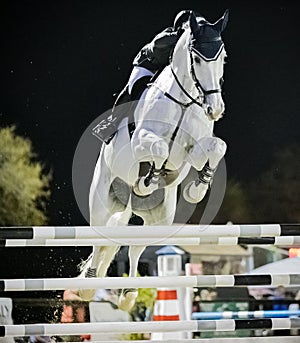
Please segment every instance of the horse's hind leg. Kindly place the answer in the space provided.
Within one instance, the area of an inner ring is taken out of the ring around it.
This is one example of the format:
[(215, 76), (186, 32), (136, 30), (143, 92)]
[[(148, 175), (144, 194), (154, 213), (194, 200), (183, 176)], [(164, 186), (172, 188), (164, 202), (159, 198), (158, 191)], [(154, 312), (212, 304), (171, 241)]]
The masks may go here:
[[(136, 298), (137, 298), (138, 294), (138, 289), (134, 288), (131, 288), (127, 289), (122, 289), (122, 291), (119, 298), (119, 303), (118, 305), (121, 310), (128, 311), (134, 306)], [(137, 276), (138, 262), (141, 255), (145, 249), (147, 247), (143, 246), (131, 246), (130, 245), (128, 254), (129, 256), (129, 265), (130, 263), (129, 277), (133, 277)]]
[[(85, 267), (83, 272), (81, 276), (89, 278), (94, 277), (105, 277), (108, 269), (115, 255), (120, 248), (120, 246), (115, 245), (111, 246), (93, 246), (93, 252), (88, 263)], [(123, 205), (117, 208), (123, 210), (123, 211), (111, 214), (108, 220), (104, 216), (101, 220), (95, 215), (91, 217), (91, 225), (105, 225), (109, 226), (116, 227), (121, 224), (126, 225), (131, 215), (131, 209), (129, 205), (125, 210)], [(80, 290), (80, 295), (84, 300), (88, 301), (93, 299), (95, 293), (95, 289), (91, 289), (87, 290)]]
[[(106, 275), (107, 270), (109, 267), (115, 255), (118, 251), (120, 248), (120, 246), (112, 246), (96, 247), (97, 246), (93, 247), (93, 253), (92, 258), (91, 265), (88, 270), (92, 271), (92, 273), (91, 277), (105, 277)], [(88, 272), (87, 270), (86, 277), (89, 277)]]
[(183, 191), (183, 195), (186, 201), (193, 203), (197, 203), (201, 201), (204, 197), (208, 189), (214, 175), (216, 169), (220, 161), (225, 154), (226, 150), (226, 143), (219, 138), (215, 137), (204, 137), (195, 145), (190, 154), (191, 163), (194, 168), (198, 171), (198, 176), (197, 180), (191, 182), (186, 185)]
[[(120, 247), (118, 246), (108, 246), (102, 247), (94, 246), (92, 255), (89, 262), (89, 267), (85, 268), (81, 276), (86, 278), (101, 277), (105, 277), (108, 269), (115, 255)], [(83, 300), (88, 301), (93, 300), (95, 293), (96, 289), (79, 289), (79, 295)]]

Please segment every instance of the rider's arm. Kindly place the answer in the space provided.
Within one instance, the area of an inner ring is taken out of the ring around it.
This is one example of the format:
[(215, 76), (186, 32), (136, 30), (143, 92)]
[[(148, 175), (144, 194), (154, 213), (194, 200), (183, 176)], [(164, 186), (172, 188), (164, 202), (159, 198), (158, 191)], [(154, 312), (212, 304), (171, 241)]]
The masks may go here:
[(149, 48), (157, 47), (158, 48), (162, 48), (166, 47), (173, 46), (177, 43), (178, 38), (178, 34), (173, 28), (169, 27), (157, 35), (155, 37), (151, 42), (149, 45)]
[(169, 64), (169, 58), (177, 42), (179, 37), (176, 30), (175, 32), (172, 28), (167, 28), (155, 37), (146, 47), (146, 54), (150, 61), (159, 69), (164, 67)]

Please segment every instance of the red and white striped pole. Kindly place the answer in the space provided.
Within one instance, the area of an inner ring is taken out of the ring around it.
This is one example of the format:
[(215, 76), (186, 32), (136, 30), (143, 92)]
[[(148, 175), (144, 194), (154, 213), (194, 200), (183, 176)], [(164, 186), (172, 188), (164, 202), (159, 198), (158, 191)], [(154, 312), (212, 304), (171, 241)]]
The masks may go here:
[[(177, 321), (185, 319), (180, 312), (181, 307), (179, 303), (178, 293), (178, 289), (171, 286), (167, 288), (158, 288), (154, 307), (153, 320), (156, 321)], [(158, 256), (158, 276), (177, 276), (182, 274), (182, 259), (181, 255), (184, 254), (184, 251), (174, 246), (167, 246), (155, 252)], [(174, 339), (187, 338), (185, 332), (162, 332), (158, 333), (152, 333), (151, 338), (153, 340), (159, 340)]]
[(173, 321), (180, 320), (178, 298), (176, 289), (171, 289), (167, 288), (169, 289), (158, 289), (154, 308), (153, 320), (156, 321)]

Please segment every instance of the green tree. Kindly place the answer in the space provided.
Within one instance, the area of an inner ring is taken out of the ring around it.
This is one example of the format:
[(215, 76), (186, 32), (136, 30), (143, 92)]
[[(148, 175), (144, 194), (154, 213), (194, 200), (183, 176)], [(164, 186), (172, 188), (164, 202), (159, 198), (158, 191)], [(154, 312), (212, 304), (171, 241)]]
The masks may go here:
[(278, 223), (291, 222), (300, 223), (300, 217), (300, 147), (298, 146), (290, 146), (292, 147), (285, 148), (275, 153), (273, 162), (268, 170), (260, 175), (257, 179), (250, 184), (249, 194), (251, 199), (253, 211), (252, 220), (258, 222), (271, 222)]
[(36, 159), (36, 155), (33, 151), (31, 141), (16, 134), (15, 127), (0, 128), (0, 225), (4, 226), (13, 225), (41, 225), (46, 223), (47, 219), (45, 213), (45, 201), (50, 195), (49, 185), (51, 177), (50, 173), (45, 174), (43, 170), (43, 165)]

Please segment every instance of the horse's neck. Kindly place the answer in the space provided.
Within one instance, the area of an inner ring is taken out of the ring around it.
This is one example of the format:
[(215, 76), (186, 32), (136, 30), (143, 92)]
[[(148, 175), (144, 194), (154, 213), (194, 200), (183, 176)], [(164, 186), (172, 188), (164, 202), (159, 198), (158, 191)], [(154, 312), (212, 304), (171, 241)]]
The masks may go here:
[[(175, 50), (172, 62), (168, 67), (166, 67), (161, 76), (161, 85), (167, 93), (168, 93), (174, 98), (184, 104), (191, 103), (191, 99), (184, 92), (188, 93), (193, 99), (198, 99), (199, 93), (192, 78), (189, 70), (190, 66), (189, 59), (190, 57), (185, 47), (182, 46)], [(193, 105), (185, 110), (185, 115), (181, 124), (182, 132), (183, 136), (178, 135), (177, 140), (182, 138), (183, 142), (177, 142), (181, 145), (187, 139), (191, 139), (196, 141), (203, 136), (211, 135), (213, 131), (214, 122), (209, 120), (202, 108), (197, 105)], [(183, 132), (188, 132), (188, 138), (186, 136)], [(176, 80), (174, 74), (176, 75), (178, 82)], [(181, 89), (184, 88), (184, 91)]]
[(181, 88), (177, 82), (172, 72), (172, 68), (180, 84), (185, 90), (187, 92), (192, 96), (196, 96), (196, 90), (193, 81), (184, 73), (182, 69), (178, 68), (174, 68), (172, 65), (168, 65), (163, 71), (157, 79), (155, 83), (158, 88), (164, 92), (168, 93), (178, 100), (183, 102), (187, 102), (189, 100), (183, 92)]
[[(176, 135), (176, 141), (178, 146), (184, 146), (187, 140), (196, 141), (201, 137), (211, 135), (213, 131), (213, 121), (209, 121), (203, 110), (197, 105), (193, 105), (184, 110), (184, 117), (182, 122), (180, 125), (183, 130)], [(156, 81), (156, 86), (162, 91), (171, 95), (175, 99), (183, 103), (190, 103), (191, 99), (186, 96), (176, 81), (172, 72), (171, 67), (173, 70), (180, 83), (189, 94), (196, 99), (198, 95), (193, 82), (188, 75), (186, 77), (184, 66), (175, 67), (169, 64), (163, 71)], [(171, 115), (178, 113), (177, 111), (172, 111), (168, 114), (171, 123)], [(169, 102), (174, 100), (168, 99)]]
[[(178, 100), (183, 102), (189, 102), (190, 99), (185, 95), (182, 89), (183, 88), (190, 96), (195, 97), (198, 95), (194, 82), (190, 76), (188, 59), (189, 57), (186, 48), (182, 47), (178, 48), (175, 48), (171, 64), (166, 67), (159, 76), (156, 81), (156, 85), (163, 91), (171, 95)], [(175, 79), (174, 73), (176, 75)]]

